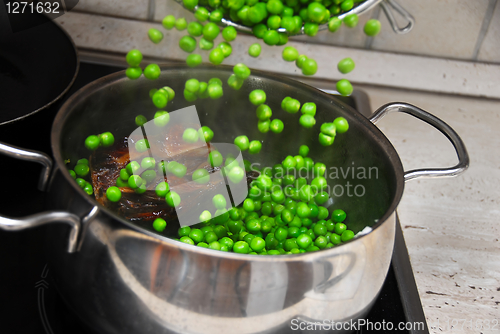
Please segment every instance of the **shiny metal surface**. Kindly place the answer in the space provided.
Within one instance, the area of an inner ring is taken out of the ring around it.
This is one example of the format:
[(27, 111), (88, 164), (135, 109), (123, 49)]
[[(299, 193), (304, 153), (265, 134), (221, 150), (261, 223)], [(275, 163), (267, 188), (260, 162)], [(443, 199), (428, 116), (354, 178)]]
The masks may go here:
[[(384, 281), (391, 259), (395, 234), (395, 210), (403, 193), (404, 173), (399, 157), (386, 137), (363, 116), (324, 93), (293, 80), (254, 70), (239, 92), (225, 87), (223, 98), (216, 100), (199, 100), (195, 102), (202, 124), (210, 126), (219, 142), (232, 142), (235, 136), (243, 133), (265, 143), (257, 159), (265, 165), (270, 165), (290, 152), (295, 152), (302, 143), (311, 147), (310, 156), (331, 166), (347, 167), (355, 164), (377, 167), (377, 178), (358, 181), (367, 188), (364, 198), (335, 197), (331, 209), (342, 207), (349, 213), (351, 230), (359, 231), (370, 225), (374, 231), (334, 248), (312, 253), (277, 256), (257, 256), (221, 252), (185, 244), (153, 232), (150, 225), (126, 221), (100, 205), (74, 182), (65, 166), (66, 158), (75, 161), (88, 153), (82, 144), (88, 133), (113, 132), (117, 138), (130, 132), (137, 110), (154, 114), (148, 92), (152, 88), (168, 85), (176, 91), (182, 91), (185, 81), (195, 76), (202, 81), (218, 76), (224, 82), (232, 73), (232, 68), (203, 66), (193, 69), (177, 66), (163, 66), (161, 77), (154, 82), (143, 78), (132, 82), (121, 72), (100, 79), (81, 89), (66, 102), (55, 119), (52, 135), (54, 157), (58, 168), (51, 179), (49, 193), (53, 210), (70, 212), (83, 219), (78, 252), (67, 253), (67, 229), (51, 226), (49, 230), (49, 253), (57, 287), (65, 300), (78, 315), (99, 333), (115, 334), (127, 333), (156, 334), (161, 333), (289, 333), (293, 325), (302, 322), (341, 322), (362, 317), (368, 312)], [(293, 96), (302, 102), (313, 101), (319, 106), (316, 117), (318, 124), (342, 116), (349, 120), (349, 131), (336, 139), (334, 151), (326, 150), (317, 144), (317, 136), (300, 129), (295, 115), (285, 113), (279, 114), (286, 126), (278, 141), (257, 131), (254, 107), (244, 98), (255, 88), (264, 89), (268, 94), (266, 103), (277, 113), (283, 96)], [(171, 112), (191, 104), (178, 96), (167, 108)], [(348, 175), (345, 180), (328, 180), (329, 186), (356, 180)]]
[[(383, 1), (388, 1), (386, 0), (366, 0), (349, 11), (337, 16), (341, 19), (348, 15), (353, 14), (361, 15), (367, 12)], [(226, 19), (222, 17), (221, 23), (225, 26), (232, 26), (236, 28), (239, 32), (243, 32), (252, 34), (252, 28)], [(328, 23), (319, 25), (319, 31), (326, 30), (328, 29)], [(301, 35), (305, 34), (303, 26), (300, 31), (293, 35)], [(188, 10), (184, 5), (182, 0), (173, 0)], [(286, 29), (282, 28), (277, 29), (278, 32), (287, 33)], [(189, 10), (194, 13), (199, 8), (196, 5), (193, 10)], [(291, 33), (287, 35), (292, 36)]]
[[(385, 0), (380, 4), (386, 16), (389, 21), (394, 32), (398, 34), (405, 34), (411, 31), (415, 23), (414, 17), (399, 4), (394, 0)], [(402, 18), (408, 22), (405, 27), (400, 27), (393, 14), (393, 10), (397, 12)]]
[(379, 108), (370, 119), (374, 124), (391, 112), (402, 112), (413, 116), (429, 124), (445, 135), (450, 141), (455, 149), (459, 160), (458, 164), (452, 167), (440, 169), (438, 168), (413, 170), (405, 172), (404, 177), (406, 181), (422, 177), (450, 177), (462, 174), (469, 166), (469, 157), (465, 145), (459, 136), (450, 126), (440, 119), (413, 105), (405, 103), (389, 103)]
[(0, 216), (0, 229), (11, 231), (16, 231), (33, 228), (42, 225), (58, 223), (64, 223), (70, 225), (70, 231), (69, 236), (63, 237), (63, 240), (66, 244), (67, 253), (72, 253), (76, 251), (77, 240), (80, 230), (80, 220), (78, 216), (67, 212), (58, 212), (54, 211), (52, 212), (45, 212), (21, 218), (12, 218)]
[(43, 169), (40, 175), (38, 185), (38, 189), (42, 191), (46, 189), (48, 181), (52, 171), (52, 167), (53, 163), (51, 158), (45, 153), (27, 149), (20, 148), (15, 146), (0, 142), (0, 154), (6, 155), (17, 159), (36, 162), (42, 165)]

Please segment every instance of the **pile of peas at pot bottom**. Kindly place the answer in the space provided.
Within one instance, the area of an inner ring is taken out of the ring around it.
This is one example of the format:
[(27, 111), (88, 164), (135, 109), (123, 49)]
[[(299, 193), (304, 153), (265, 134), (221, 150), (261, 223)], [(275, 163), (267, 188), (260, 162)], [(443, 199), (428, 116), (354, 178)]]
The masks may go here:
[[(315, 162), (307, 156), (309, 149), (303, 144), (299, 151), (299, 155), (286, 157), (281, 164), (263, 169), (258, 177), (251, 182), (248, 196), (240, 206), (226, 210), (226, 199), (221, 195), (214, 196), (212, 203), (218, 214), (213, 219), (208, 209), (200, 215), (200, 223), (192, 227), (186, 226), (178, 230), (178, 241), (211, 249), (245, 254), (266, 255), (296, 254), (327, 249), (348, 241), (354, 237), (354, 232), (348, 229), (345, 223), (346, 213), (340, 209), (334, 209), (330, 216), (329, 210), (321, 205), (329, 201), (329, 194), (325, 191), (327, 186), (325, 176), (326, 167), (323, 163)], [(159, 218), (153, 222), (153, 228), (161, 234), (167, 226), (166, 220)], [(314, 177), (308, 185), (307, 179), (294, 176), (299, 169), (304, 169)]]

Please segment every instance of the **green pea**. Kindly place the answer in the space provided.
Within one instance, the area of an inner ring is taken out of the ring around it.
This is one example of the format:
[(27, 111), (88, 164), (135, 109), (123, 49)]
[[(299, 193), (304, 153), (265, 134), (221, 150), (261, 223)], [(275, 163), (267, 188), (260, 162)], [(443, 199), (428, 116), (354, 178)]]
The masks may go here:
[(212, 41), (217, 37), (220, 32), (220, 29), (218, 25), (212, 22), (208, 22), (203, 28), (203, 37), (207, 40)]
[(236, 90), (239, 90), (242, 86), (244, 82), (244, 80), (238, 77), (234, 74), (232, 74), (228, 79), (228, 85), (232, 88)]
[(222, 86), (222, 82), (221, 79), (220, 79), (216, 77), (209, 79), (208, 83), (209, 85), (212, 84), (216, 84), (220, 86)]
[(272, 123), (268, 120), (259, 120), (258, 123), (258, 128), (259, 132), (263, 133), (267, 133), (270, 129), (270, 123)]
[(298, 51), (293, 47), (288, 46), (290, 47), (284, 47), (282, 54), (282, 58), (286, 61), (290, 62), (295, 61), (298, 59), (299, 55)]
[(288, 98), (284, 104), (284, 110), (289, 113), (297, 113), (300, 109), (300, 102), (297, 100), (292, 98)]
[(266, 5), (266, 8), (269, 13), (274, 14), (281, 14), (284, 8), (282, 1), (278, 0), (269, 0)]
[(346, 26), (350, 28), (352, 28), (356, 27), (359, 21), (359, 19), (358, 15), (353, 13), (344, 17), (343, 21)]
[(306, 158), (309, 152), (309, 147), (306, 145), (301, 145), (299, 149), (299, 155), (300, 155), (305, 158), (305, 156)]
[(141, 153), (146, 151), (150, 148), (149, 143), (147, 139), (140, 139), (142, 140), (138, 140), (135, 144), (135, 148), (137, 151)]
[(319, 27), (317, 23), (310, 22), (306, 22), (304, 25), (304, 33), (309, 36), (313, 37), (316, 36), (319, 30)]
[(176, 207), (180, 205), (181, 199), (179, 194), (173, 191), (169, 191), (171, 192), (167, 193), (166, 197), (165, 197), (167, 205), (171, 206), (172, 207)]
[(173, 28), (176, 24), (176, 19), (174, 15), (166, 15), (162, 21), (162, 24), (165, 29), (169, 30)]
[(349, 127), (348, 122), (344, 117), (339, 117), (335, 119), (333, 123), (335, 126), (337, 132), (340, 133), (344, 133), (347, 131)]
[(183, 134), (183, 140), (188, 143), (195, 143), (198, 141), (199, 137), (198, 131), (192, 128), (189, 128), (185, 130)]
[[(191, 54), (186, 57), (186, 64), (190, 67), (194, 67), (198, 66), (202, 63), (202, 59), (201, 55), (197, 54)], [(163, 108), (161, 107), (160, 107), (158, 108)]]
[(328, 28), (331, 33), (335, 32), (340, 28), (342, 24), (342, 20), (337, 17), (334, 17), (330, 19), (328, 23)]
[(300, 109), (302, 114), (307, 114), (313, 116), (315, 116), (316, 112), (316, 104), (312, 102), (307, 102), (302, 105), (301, 109)]
[(195, 13), (194, 15), (197, 20), (201, 22), (203, 22), (207, 20), (209, 18), (210, 14), (208, 10), (204, 7), (198, 6), (198, 8)]
[(299, 122), (303, 127), (307, 128), (311, 128), (315, 125), (316, 121), (314, 117), (308, 114), (304, 114), (300, 117)]
[(349, 11), (353, 8), (354, 4), (354, 0), (344, 0), (340, 5), (341, 9), (345, 12)]
[(323, 134), (325, 133), (320, 133), (318, 137), (318, 139), (319, 143), (323, 146), (331, 146), (333, 143), (335, 139), (335, 137), (327, 135)]
[(281, 21), (281, 17), (277, 15), (272, 15), (268, 17), (267, 24), (268, 28), (271, 29), (275, 30), (279, 28), (280, 28)]
[(149, 64), (144, 70), (144, 75), (146, 78), (150, 80), (154, 80), (158, 79), (161, 73), (161, 71), (160, 67), (156, 64)]
[(172, 175), (173, 173), (176, 177), (180, 178), (184, 177), (187, 172), (187, 167), (182, 164), (176, 162), (172, 162), (171, 165), (172, 165), (171, 169)]
[(228, 174), (228, 177), (232, 183), (237, 183), (241, 182), (245, 176), (245, 172), (244, 171), (241, 167), (237, 166), (235, 168), (234, 166)]
[(90, 135), (92, 136), (88, 136), (85, 140), (85, 147), (89, 149), (90, 150), (94, 150), (99, 146), (100, 142), (100, 141), (99, 137), (95, 135)]
[(151, 41), (156, 44), (158, 44), (163, 38), (163, 33), (156, 29), (152, 28), (148, 30), (148, 36)]
[(337, 67), (340, 73), (346, 74), (350, 72), (355, 69), (355, 65), (354, 61), (350, 58), (343, 58), (337, 65)]
[(226, 58), (231, 55), (232, 51), (232, 49), (231, 45), (227, 42), (221, 42), (218, 46), (222, 51), (224, 58)]
[(284, 45), (288, 43), (288, 35), (285, 33), (279, 33), (279, 40), (277, 44), (275, 45), (279, 46)]
[(252, 154), (258, 154), (260, 151), (262, 147), (262, 143), (260, 141), (256, 140), (249, 142), (249, 153)]
[(307, 56), (303, 55), (299, 55), (299, 56), (296, 61), (296, 66), (301, 69), (302, 69), (304, 63), (308, 58)]
[(167, 223), (164, 219), (160, 218), (156, 218), (153, 223), (153, 227), (155, 230), (159, 232), (163, 232), (165, 229), (167, 225)]
[(139, 67), (130, 67), (126, 69), (126, 75), (129, 79), (134, 80), (139, 78), (142, 74), (142, 69)]
[(89, 171), (90, 170), (88, 165), (82, 164), (77, 164), (74, 168), (74, 173), (75, 171), (76, 175), (83, 177), (87, 175), (88, 175)]
[(185, 30), (187, 27), (187, 22), (185, 18), (178, 18), (175, 23), (175, 28), (180, 31)]
[(244, 254), (248, 254), (250, 252), (250, 248), (247, 242), (243, 241), (239, 241), (235, 243), (233, 247), (233, 251), (236, 253)]
[(167, 182), (163, 181), (156, 186), (155, 191), (156, 195), (160, 197), (165, 197), (166, 195), (169, 191), (169, 186)]
[(86, 182), (84, 187), (83, 189), (88, 195), (92, 195), (93, 193), (93, 189), (92, 185), (88, 182)]
[(264, 42), (268, 45), (277, 45), (280, 39), (279, 33), (275, 30), (268, 30), (264, 32), (263, 38)]
[(223, 17), (223, 13), (221, 8), (213, 10), (210, 13), (209, 20), (212, 22), (217, 23), (221, 22), (221, 21)]
[(139, 116), (136, 116), (135, 120), (135, 124), (138, 126), (143, 126), (146, 122), (147, 124), (147, 120), (146, 117), (142, 115), (137, 115)]
[(235, 65), (234, 64), (233, 71), (234, 73), (238, 78), (245, 79), (249, 77), (251, 73), (250, 69), (244, 64), (243, 63), (239, 63)]
[(223, 96), (223, 90), (221, 85), (212, 83), (212, 84), (209, 83), (207, 90), (209, 95), (211, 99), (217, 99)]
[(209, 41), (203, 38), (201, 38), (199, 42), (200, 49), (205, 50), (210, 50), (212, 49), (214, 45), (213, 41)]
[(190, 238), (188, 236), (184, 236), (179, 239), (179, 241), (180, 241), (187, 244), (192, 245), (194, 245), (194, 241)]
[(263, 90), (259, 89), (255, 89), (257, 90), (253, 90), (249, 95), (249, 99), (251, 103), (257, 106), (266, 102), (266, 94)]
[(288, 231), (286, 228), (280, 227), (275, 231), (274, 235), (275, 237), (278, 241), (282, 241), (286, 240), (286, 239), (288, 235)]
[(224, 54), (221, 48), (215, 48), (210, 52), (209, 56), (209, 60), (212, 64), (217, 65), (221, 64), (223, 61), (225, 57), (224, 58)]
[(263, 37), (267, 30), (268, 32), (268, 27), (264, 24), (261, 23), (256, 25), (252, 28), (252, 31), (255, 37), (260, 38), (262, 39)]
[(228, 26), (223, 29), (222, 34), (223, 38), (228, 42), (234, 41), (237, 36), (237, 32), (235, 28), (231, 26)]
[(372, 37), (377, 35), (380, 32), (381, 28), (381, 22), (375, 19), (370, 19), (365, 23), (364, 30), (365, 34)]
[(283, 122), (279, 119), (275, 119), (271, 122), (270, 126), (270, 130), (275, 133), (280, 133), (283, 131), (284, 127), (284, 126)]
[(221, 153), (218, 151), (215, 150), (210, 152), (207, 160), (211, 165), (213, 167), (217, 167), (221, 166), (223, 162), (223, 158)]
[(190, 22), (187, 27), (187, 30), (190, 35), (194, 37), (198, 37), (202, 35), (203, 27), (199, 22), (193, 21), (195, 22)]
[(152, 100), (155, 106), (160, 109), (164, 108), (167, 105), (168, 101), (168, 96), (161, 90), (159, 90), (153, 94)]
[(168, 112), (164, 111), (157, 111), (154, 116), (154, 124), (159, 127), (163, 127), (167, 125), (170, 119), (170, 116)]
[(337, 91), (343, 96), (348, 96), (352, 93), (353, 89), (353, 88), (350, 82), (346, 79), (342, 79), (338, 81), (336, 85)]
[(214, 137), (214, 132), (209, 127), (204, 125), (198, 131), (198, 133), (201, 139), (204, 139), (206, 143), (210, 142)]
[(110, 186), (106, 191), (106, 197), (112, 202), (118, 202), (121, 198), (121, 192), (119, 188), (115, 186)]
[(184, 36), (179, 40), (179, 47), (184, 51), (189, 53), (193, 52), (196, 48), (197, 42), (196, 44), (196, 40), (192, 37), (188, 35)]
[(261, 52), (261, 48), (260, 44), (256, 43), (255, 43), (249, 46), (248, 53), (250, 56), (255, 58), (259, 56)]
[(208, 210), (204, 210), (200, 215), (199, 218), (200, 222), (207, 222), (212, 218), (211, 214)]
[(339, 223), (343, 222), (346, 218), (346, 214), (343, 210), (339, 209), (337, 209), (332, 212), (332, 220), (338, 223)]
[(346, 242), (354, 238), (354, 232), (350, 230), (347, 230), (343, 232), (341, 236), (341, 240), (342, 242)]
[(303, 62), (302, 67), (302, 74), (305, 75), (314, 75), (317, 71), (318, 66), (315, 60), (311, 58), (308, 58)]
[(249, 140), (247, 136), (241, 135), (243, 136), (239, 136), (234, 139), (234, 144), (242, 151), (244, 151), (248, 149), (249, 147)]

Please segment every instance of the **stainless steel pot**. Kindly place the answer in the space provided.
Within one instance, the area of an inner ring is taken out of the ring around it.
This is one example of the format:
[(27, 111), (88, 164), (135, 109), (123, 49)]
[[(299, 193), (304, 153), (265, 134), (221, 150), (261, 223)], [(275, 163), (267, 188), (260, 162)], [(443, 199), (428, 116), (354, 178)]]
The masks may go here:
[[(220, 77), (224, 83), (232, 72), (230, 67), (200, 67), (193, 69), (177, 66), (165, 66), (159, 79), (153, 82), (143, 78), (132, 82), (121, 72), (100, 79), (81, 89), (64, 104), (54, 122), (51, 139), (55, 163), (49, 187), (52, 211), (25, 218), (0, 218), (0, 228), (5, 229), (22, 229), (42, 224), (64, 222), (70, 224), (70, 228), (54, 224), (50, 229), (49, 254), (58, 289), (66, 301), (80, 317), (101, 333), (249, 333), (288, 332), (301, 321), (332, 321), (340, 323), (365, 316), (382, 286), (391, 260), (395, 230), (395, 210), (402, 195), (405, 181), (419, 177), (455, 176), (468, 168), (469, 159), (464, 144), (454, 130), (437, 118), (414, 106), (402, 103), (391, 103), (380, 108), (370, 120), (323, 92), (293, 80), (257, 71), (253, 72), (239, 92), (224, 85), (224, 96), (217, 100), (199, 100), (195, 102), (201, 122), (214, 130), (216, 141), (232, 143), (235, 136), (243, 134), (263, 141), (263, 150), (255, 159), (266, 165), (272, 165), (289, 154), (295, 154), (302, 143), (310, 146), (312, 159), (339, 168), (358, 167), (373, 168), (378, 172), (368, 179), (349, 174), (340, 179), (328, 178), (329, 185), (362, 185), (366, 191), (363, 196), (333, 196), (334, 202), (329, 209), (342, 208), (349, 214), (349, 228), (357, 232), (370, 225), (372, 231), (338, 247), (313, 253), (279, 256), (255, 256), (221, 252), (188, 245), (153, 233), (150, 226), (133, 224), (120, 218), (82, 191), (72, 179), (65, 166), (66, 158), (75, 161), (89, 153), (83, 146), (84, 139), (90, 134), (110, 131), (118, 138), (131, 132), (135, 126), (133, 120), (138, 113), (151, 117), (156, 110), (149, 98), (148, 90), (168, 85), (178, 93), (168, 110), (172, 111), (193, 104), (185, 101), (181, 94), (186, 80), (193, 77), (206, 81), (213, 77)], [(404, 171), (398, 155), (386, 137), (372, 124), (391, 111), (408, 113), (428, 123), (446, 135), (457, 151), (459, 163), (452, 168)], [(292, 96), (302, 102), (316, 102), (318, 109), (316, 117), (318, 125), (342, 115), (350, 122), (349, 132), (337, 136), (334, 146), (326, 148), (317, 144), (318, 128), (305, 130), (298, 124), (298, 116), (280, 111), (280, 102), (286, 96)], [(265, 89), (273, 115), (285, 121), (285, 131), (280, 134), (258, 132), (254, 106), (248, 102), (248, 93), (255, 88)], [(46, 169), (50, 169), (50, 157), (13, 148), (2, 144), (0, 150), (4, 153), (45, 163)]]

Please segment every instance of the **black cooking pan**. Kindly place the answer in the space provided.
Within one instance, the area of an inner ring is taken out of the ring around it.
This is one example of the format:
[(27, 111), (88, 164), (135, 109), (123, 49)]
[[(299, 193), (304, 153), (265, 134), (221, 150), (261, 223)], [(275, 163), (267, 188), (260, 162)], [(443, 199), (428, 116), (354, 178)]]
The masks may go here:
[(20, 120), (49, 106), (64, 95), (75, 79), (79, 68), (79, 63), (76, 49), (74, 43), (65, 31), (52, 21), (38, 14), (19, 14), (12, 22), (12, 16), (7, 18), (4, 5), (0, 8), (0, 125)]

